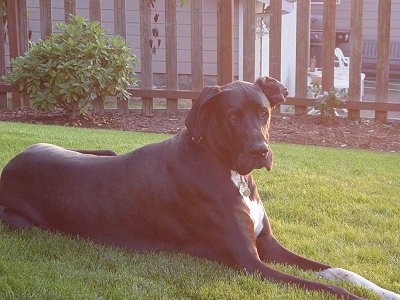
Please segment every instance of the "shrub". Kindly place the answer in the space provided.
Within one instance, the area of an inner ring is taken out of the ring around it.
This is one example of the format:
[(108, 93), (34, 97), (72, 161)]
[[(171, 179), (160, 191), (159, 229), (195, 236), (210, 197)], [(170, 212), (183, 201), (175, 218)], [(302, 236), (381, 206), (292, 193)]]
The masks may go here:
[(127, 46), (125, 41), (119, 36), (108, 37), (99, 22), (87, 22), (83, 17), (73, 16), (69, 24), (56, 24), (57, 31), (45, 40), (41, 40), (33, 45), (30, 50), (23, 55), (11, 61), (11, 70), (4, 79), (15, 86), (23, 96), (29, 96), (34, 107), (44, 110), (52, 110), (57, 107), (62, 108), (74, 116), (78, 113), (85, 113), (89, 104), (96, 99), (113, 95), (128, 100), (130, 96), (126, 89), (128, 85), (137, 83), (132, 68), (137, 62), (136, 57)]
[(339, 106), (339, 105), (344, 103), (344, 101), (348, 96), (344, 89), (339, 89), (333, 88), (329, 91), (323, 91), (322, 87), (320, 83), (313, 83), (311, 90), (315, 99), (315, 104), (313, 113), (318, 112), (323, 116), (336, 116), (337, 114), (335, 107)]

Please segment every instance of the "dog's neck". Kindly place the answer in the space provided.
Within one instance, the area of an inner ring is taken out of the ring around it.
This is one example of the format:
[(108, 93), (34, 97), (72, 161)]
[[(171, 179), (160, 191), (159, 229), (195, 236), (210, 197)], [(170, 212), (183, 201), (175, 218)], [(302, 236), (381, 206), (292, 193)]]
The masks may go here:
[[(255, 237), (257, 237), (261, 232), (263, 228), (263, 220), (265, 214), (263, 206), (261, 201), (250, 198), (251, 191), (250, 190), (247, 183), (248, 180), (246, 176), (240, 175), (236, 170), (231, 170), (231, 181), (234, 183), (238, 190), (238, 193), (241, 195), (243, 203), (246, 205), (249, 211), (249, 216), (253, 224)], [(241, 190), (241, 188), (244, 183), (244, 190)], [(248, 189), (248, 191), (245, 190)]]

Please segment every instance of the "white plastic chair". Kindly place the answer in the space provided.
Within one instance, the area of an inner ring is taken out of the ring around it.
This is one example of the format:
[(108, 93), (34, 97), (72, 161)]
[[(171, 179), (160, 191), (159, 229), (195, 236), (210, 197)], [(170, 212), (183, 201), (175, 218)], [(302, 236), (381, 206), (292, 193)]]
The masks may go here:
[(350, 58), (349, 57), (345, 57), (341, 49), (339, 48), (335, 48), (334, 52), (337, 59), (337, 60), (334, 61), (337, 62), (340, 69), (349, 68), (350, 60)]
[[(334, 73), (334, 77), (335, 81), (334, 84), (335, 88), (341, 88), (346, 90), (347, 91), (349, 87), (349, 73), (350, 57), (345, 57), (341, 49), (336, 47), (334, 52), (337, 59), (335, 62), (338, 63), (338, 67), (335, 67)], [(364, 94), (364, 83), (365, 75), (364, 73), (360, 73), (360, 81), (361, 99), (363, 98)]]

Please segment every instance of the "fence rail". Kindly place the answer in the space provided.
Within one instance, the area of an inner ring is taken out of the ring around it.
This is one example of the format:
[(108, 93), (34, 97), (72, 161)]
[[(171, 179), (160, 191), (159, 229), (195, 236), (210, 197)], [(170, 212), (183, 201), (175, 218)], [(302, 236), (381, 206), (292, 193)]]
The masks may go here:
[[(150, 89), (146, 89), (134, 87), (129, 87), (128, 91), (133, 97), (149, 99), (159, 98), (164, 99), (188, 99), (196, 101), (202, 91), (182, 90)], [(336, 108), (342, 108), (352, 110), (362, 110), (385, 111), (393, 111), (400, 112), (400, 103), (388, 102), (384, 103), (380, 102), (343, 101), (345, 102), (335, 105)], [(315, 99), (295, 97), (288, 97), (284, 105), (291, 105), (303, 108), (311, 107), (315, 106)], [(12, 92), (16, 92), (15, 88), (8, 84), (0, 83), (0, 94)]]
[[(374, 46), (361, 38), (363, 0), (353, 0), (351, 4), (351, 54), (349, 95), (351, 99), (340, 106), (349, 109), (349, 118), (360, 118), (360, 110), (373, 110), (378, 121), (386, 122), (388, 112), (400, 112), (400, 103), (388, 102), (389, 76), (389, 62), (398, 51), (398, 45), (390, 41), (390, 31), (387, 26), (390, 19), (391, 0), (379, 1), (378, 20), (379, 39)], [(141, 88), (128, 88), (132, 96), (143, 98), (142, 114), (152, 114), (154, 98), (167, 98), (167, 116), (177, 114), (177, 99), (189, 99), (196, 100), (204, 84), (203, 65), (203, 0), (190, 0), (191, 36), (191, 50), (192, 90), (183, 90), (178, 88), (177, 79), (178, 75), (177, 56), (177, 13), (176, 0), (165, 0), (166, 82), (166, 89), (153, 89), (153, 68), (151, 51), (148, 51), (148, 38), (151, 34), (151, 12), (148, 0), (139, 0), (140, 20), (140, 32)], [(234, 79), (234, 53), (235, 49), (234, 36), (234, 8), (239, 2), (242, 6), (243, 20), (243, 46), (243, 80), (254, 81), (255, 67), (255, 51), (253, 43), (255, 39), (255, 1), (241, 0), (217, 0), (217, 52), (217, 84), (224, 84)], [(307, 84), (308, 70), (310, 26), (310, 0), (297, 1), (296, 66), (296, 88), (295, 97), (290, 97), (286, 104), (295, 106), (295, 113), (305, 113), (307, 107), (314, 106), (315, 100), (306, 97), (308, 88)], [(26, 0), (7, 1), (7, 13), (9, 33), (9, 52), (11, 58), (21, 55), (26, 49), (28, 41), (26, 33), (27, 21)], [(324, 90), (331, 90), (334, 82), (334, 37), (336, 13), (336, 1), (323, 1), (323, 29), (325, 37), (333, 36), (323, 44), (322, 75), (322, 86)], [(271, 4), (270, 31), (270, 75), (280, 80), (281, 60), (282, 17), (280, 13), (282, 9), (282, 0), (273, 0)], [(373, 55), (377, 56), (376, 98), (374, 102), (360, 101), (361, 90), (360, 83), (362, 50), (363, 43), (365, 51), (374, 51)], [(126, 38), (127, 36), (125, 0), (114, 0), (113, 4), (114, 14), (114, 33)], [(0, 83), (0, 108), (8, 108), (7, 94), (12, 96), (12, 107), (20, 107), (27, 104), (12, 86), (5, 83)], [(51, 34), (51, 0), (39, 0), (41, 19), (41, 39)], [(101, 0), (89, 0), (89, 15), (91, 20), (101, 21)], [(64, 0), (65, 21), (67, 22), (69, 15), (76, 13), (76, 0)], [(0, 74), (6, 73), (4, 50), (6, 46), (4, 39), (0, 39)], [(117, 107), (120, 112), (128, 112), (128, 106), (119, 100)], [(0, 22), (0, 32), (2, 32), (3, 22)], [(0, 17), (3, 9), (0, 5)]]

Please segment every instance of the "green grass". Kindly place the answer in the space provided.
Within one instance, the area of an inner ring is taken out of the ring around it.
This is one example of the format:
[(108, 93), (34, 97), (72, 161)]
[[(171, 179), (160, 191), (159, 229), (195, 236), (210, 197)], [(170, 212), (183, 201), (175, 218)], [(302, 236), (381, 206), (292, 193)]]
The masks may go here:
[[(307, 257), (354, 271), (388, 289), (400, 292), (400, 186), (399, 182), (400, 154), (279, 144), (274, 144), (275, 168), (270, 174), (263, 170), (253, 172), (276, 236), (290, 249)], [(77, 238), (53, 234), (39, 230), (12, 231), (0, 223), (0, 298), (9, 299), (242, 299), (332, 299), (324, 294), (307, 292), (291, 287), (263, 282), (256, 276), (249, 276), (208, 261), (179, 254), (137, 253), (96, 244)], [(120, 154), (148, 143), (164, 140), (168, 135), (151, 134), (0, 122), (0, 169), (16, 154), (32, 143), (47, 142), (66, 147), (98, 149), (111, 148)], [(368, 299), (373, 299), (375, 295), (347, 283), (337, 283)], [(276, 264), (275, 267), (300, 276), (316, 279), (313, 274)]]

